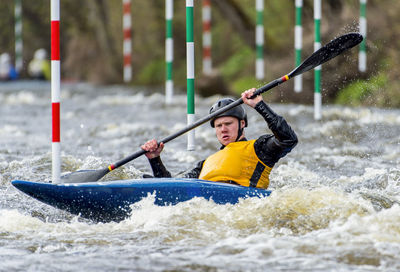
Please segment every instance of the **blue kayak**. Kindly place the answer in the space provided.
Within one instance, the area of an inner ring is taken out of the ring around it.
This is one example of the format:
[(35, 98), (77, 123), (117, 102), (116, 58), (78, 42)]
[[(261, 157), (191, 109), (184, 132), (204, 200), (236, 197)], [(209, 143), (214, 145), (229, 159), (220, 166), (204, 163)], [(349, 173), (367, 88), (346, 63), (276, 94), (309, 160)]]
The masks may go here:
[(148, 196), (148, 194), (155, 194), (155, 204), (161, 206), (172, 205), (189, 200), (195, 197), (200, 197), (213, 201), (218, 204), (234, 204), (238, 202), (240, 198), (257, 197), (264, 197), (270, 195), (271, 191), (262, 189), (252, 188), (228, 184), (195, 179), (161, 178), (147, 178), (145, 179), (123, 180), (100, 182), (78, 183), (51, 184), (53, 183), (34, 182), (18, 180), (12, 181), (12, 184), (21, 191), (34, 198), (42, 202), (52, 206), (69, 212), (73, 214), (99, 222), (121, 221), (130, 216), (131, 209), (130, 205), (135, 203)]

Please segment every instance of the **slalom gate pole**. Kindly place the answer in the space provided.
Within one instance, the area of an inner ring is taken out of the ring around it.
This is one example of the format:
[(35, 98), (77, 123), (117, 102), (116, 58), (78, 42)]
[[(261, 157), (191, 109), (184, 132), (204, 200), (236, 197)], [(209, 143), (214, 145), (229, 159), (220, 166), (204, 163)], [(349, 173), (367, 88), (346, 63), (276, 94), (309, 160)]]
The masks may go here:
[(360, 0), (360, 18), (359, 25), (360, 33), (364, 38), (360, 45), (359, 50), (359, 71), (361, 72), (365, 72), (367, 68), (366, 44), (367, 28), (366, 9), (367, 1), (368, 0)]
[(165, 51), (166, 71), (165, 94), (166, 104), (172, 103), (173, 93), (174, 93), (173, 72), (173, 56), (174, 58), (173, 51), (173, 4), (174, 6), (173, 0), (165, 0), (165, 8), (166, 30)]
[(264, 0), (256, 0), (256, 38), (255, 36), (256, 42), (256, 79), (260, 80), (264, 79), (264, 58), (263, 56), (264, 38), (263, 14), (264, 10)]
[(60, 0), (51, 0), (51, 89), (52, 111), (52, 183), (60, 183), (61, 169), (61, 158), (60, 135)]
[[(322, 100), (320, 87), (321, 83), (321, 66), (317, 66), (314, 70), (314, 87), (315, 85), (314, 94), (314, 119), (319, 121), (322, 117), (321, 108), (322, 104)], [(320, 30), (321, 12), (321, 0), (314, 0), (314, 14), (315, 34), (314, 51), (316, 51), (321, 48)]]
[[(302, 14), (303, 0), (296, 0), (295, 3), (295, 45), (294, 43), (295, 49), (295, 65), (296, 67), (300, 65), (301, 64), (302, 42)], [(294, 78), (294, 91), (298, 93), (302, 91), (302, 75), (300, 75)]]
[[(187, 125), (194, 123), (195, 119), (194, 87), (195, 73), (195, 68), (194, 63), (195, 59), (194, 52), (194, 44), (193, 23), (194, 17), (193, 19), (194, 0), (186, 0), (186, 33), (187, 65)], [(188, 133), (187, 151), (191, 151), (195, 150), (195, 131), (191, 129)]]
[(209, 0), (203, 0), (202, 3), (203, 4), (202, 9), (203, 37), (202, 41), (203, 49), (203, 66), (202, 64), (203, 74), (210, 75), (212, 70), (211, 47), (212, 40), (211, 37), (211, 1)]
[(124, 61), (123, 72), (123, 79), (125, 83), (130, 82), (132, 78), (131, 54), (131, 0), (122, 0), (123, 10), (123, 57)]
[(21, 0), (15, 0), (14, 14), (15, 18), (15, 68), (18, 73), (22, 72), (23, 64), (23, 50), (22, 29), (22, 7)]

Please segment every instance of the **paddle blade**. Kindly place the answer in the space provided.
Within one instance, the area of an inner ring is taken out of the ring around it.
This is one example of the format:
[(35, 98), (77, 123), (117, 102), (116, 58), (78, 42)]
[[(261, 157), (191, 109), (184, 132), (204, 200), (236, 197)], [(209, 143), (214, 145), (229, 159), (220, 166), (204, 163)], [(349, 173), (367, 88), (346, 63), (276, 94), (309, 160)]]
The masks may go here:
[(348, 33), (337, 38), (333, 40), (315, 52), (287, 76), (291, 78), (301, 74), (310, 70), (334, 58), (342, 53), (347, 50), (359, 44), (363, 40), (363, 36), (358, 33)]
[(82, 170), (70, 173), (65, 175), (61, 177), (61, 182), (64, 183), (80, 183), (93, 182), (97, 181), (106, 175), (109, 171), (108, 169), (101, 169), (99, 170)]

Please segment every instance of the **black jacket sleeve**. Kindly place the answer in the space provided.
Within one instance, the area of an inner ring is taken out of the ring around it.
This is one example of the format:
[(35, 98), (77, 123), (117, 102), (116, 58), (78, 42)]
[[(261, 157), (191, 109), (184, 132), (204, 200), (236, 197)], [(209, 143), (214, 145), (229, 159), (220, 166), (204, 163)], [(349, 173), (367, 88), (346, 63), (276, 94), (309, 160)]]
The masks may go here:
[(198, 162), (196, 166), (196, 167), (191, 170), (187, 172), (182, 176), (185, 178), (195, 178), (195, 179), (199, 178), (200, 173), (203, 166), (203, 164), (205, 160), (201, 160), (203, 161)]
[(154, 177), (171, 177), (171, 175), (170, 173), (163, 164), (161, 158), (159, 157), (155, 157), (157, 158), (149, 159), (149, 160), (153, 173)]
[(273, 133), (273, 135), (264, 135), (258, 138), (254, 144), (256, 153), (260, 160), (270, 167), (273, 167), (278, 160), (283, 157), (293, 149), (296, 145), (298, 141), (297, 137), (295, 133), (287, 123), (285, 119), (277, 114), (264, 102), (260, 101), (255, 108), (258, 113), (264, 118), (267, 123), (269, 128)]
[[(171, 173), (167, 170), (162, 161), (160, 157), (155, 157), (157, 158), (149, 159), (149, 160), (153, 173), (154, 177), (171, 177)], [(198, 163), (195, 168), (183, 174), (184, 179), (185, 178), (198, 178), (200, 174), (203, 164), (205, 160), (199, 162)]]

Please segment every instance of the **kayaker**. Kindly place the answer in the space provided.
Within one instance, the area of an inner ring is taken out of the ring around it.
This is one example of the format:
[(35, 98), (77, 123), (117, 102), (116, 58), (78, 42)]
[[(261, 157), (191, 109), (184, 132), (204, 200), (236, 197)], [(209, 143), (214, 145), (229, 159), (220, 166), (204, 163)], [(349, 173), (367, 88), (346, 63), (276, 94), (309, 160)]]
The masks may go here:
[[(285, 119), (274, 112), (263, 100), (261, 94), (252, 99), (249, 99), (257, 89), (253, 88), (242, 93), (241, 97), (244, 103), (253, 108), (264, 118), (273, 134), (265, 134), (254, 140), (246, 140), (244, 130), (247, 125), (247, 116), (243, 107), (239, 105), (218, 116), (210, 122), (212, 127), (215, 128), (216, 136), (218, 140), (222, 145), (219, 151), (211, 155), (205, 160), (199, 162), (195, 168), (184, 174), (184, 178), (196, 178), (213, 181), (223, 182), (245, 186), (261, 188), (266, 189), (269, 185), (269, 177), (271, 170), (279, 159), (283, 157), (295, 147), (298, 141), (295, 133), (287, 123)], [(154, 138), (140, 147), (144, 150), (149, 152), (144, 155), (148, 158), (155, 177), (171, 177), (170, 172), (166, 169), (161, 160), (160, 155), (164, 147), (163, 143), (158, 143)], [(210, 109), (210, 114), (234, 101), (233, 99), (225, 98), (216, 102)]]

